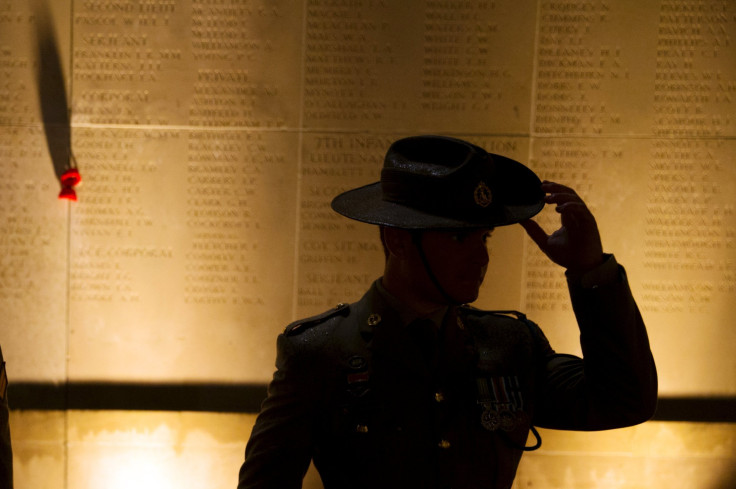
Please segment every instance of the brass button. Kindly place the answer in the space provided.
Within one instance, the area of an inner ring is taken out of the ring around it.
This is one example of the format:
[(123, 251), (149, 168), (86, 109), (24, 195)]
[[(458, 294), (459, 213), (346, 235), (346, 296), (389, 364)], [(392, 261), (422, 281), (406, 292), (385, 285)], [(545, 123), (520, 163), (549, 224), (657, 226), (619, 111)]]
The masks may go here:
[(445, 440), (442, 440), (438, 443), (438, 447), (443, 449), (447, 449), (451, 447), (451, 443), (449, 441)]
[(355, 429), (357, 433), (368, 433), (369, 429), (368, 430), (368, 426), (364, 425), (357, 425)]
[(435, 395), (435, 401), (439, 403), (439, 402), (443, 402), (445, 399), (445, 398), (442, 392), (436, 392)]
[(378, 325), (381, 321), (382, 319), (380, 315), (375, 313), (368, 316), (367, 323), (370, 326), (374, 326)]

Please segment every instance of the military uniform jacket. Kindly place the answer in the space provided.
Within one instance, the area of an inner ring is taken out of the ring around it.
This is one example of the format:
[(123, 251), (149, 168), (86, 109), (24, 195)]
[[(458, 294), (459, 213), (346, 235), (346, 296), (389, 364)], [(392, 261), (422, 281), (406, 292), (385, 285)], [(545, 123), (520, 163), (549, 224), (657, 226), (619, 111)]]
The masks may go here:
[(511, 486), (532, 425), (573, 430), (596, 430), (627, 426), (645, 421), (652, 416), (656, 402), (656, 374), (643, 322), (629, 290), (624, 272), (611, 256), (608, 266), (615, 267), (615, 280), (602, 286), (584, 287), (578, 283), (570, 283), (572, 302), (579, 325), (584, 359), (555, 353), (540, 329), (525, 317), (480, 311), (467, 307), (449, 308), (435, 342), (422, 332), (421, 322), (404, 325), (374, 285), (358, 303), (342, 306), (317, 317), (292, 324), (278, 339), (277, 369), (246, 449), (246, 458), (240, 472), (239, 489), (298, 489), (312, 459), (327, 489), (386, 488), (446, 489), (505, 489)]

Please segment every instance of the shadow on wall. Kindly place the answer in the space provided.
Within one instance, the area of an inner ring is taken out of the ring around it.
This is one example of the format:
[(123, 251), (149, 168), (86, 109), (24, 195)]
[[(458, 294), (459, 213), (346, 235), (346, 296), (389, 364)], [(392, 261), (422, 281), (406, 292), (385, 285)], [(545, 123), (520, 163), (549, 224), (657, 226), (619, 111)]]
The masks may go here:
[(71, 119), (63, 68), (55, 33), (49, 15), (49, 10), (46, 4), (40, 1), (36, 5), (36, 16), (38, 28), (37, 35), (37, 47), (38, 66), (36, 83), (47, 146), (53, 165), (54, 172), (62, 187), (58, 197), (71, 200), (77, 200), (74, 188), (81, 180), (71, 148)]
[[(257, 414), (267, 393), (267, 384), (165, 383), (84, 382), (53, 383), (33, 382), (13, 382), (8, 386), (12, 409), (31, 410), (129, 410), (186, 411)], [(721, 423), (736, 423), (736, 397), (685, 398), (673, 397), (659, 398), (653, 421), (667, 421)]]
[(736, 488), (736, 466), (732, 466), (727, 472), (725, 477), (721, 480), (717, 482), (711, 489), (732, 489)]

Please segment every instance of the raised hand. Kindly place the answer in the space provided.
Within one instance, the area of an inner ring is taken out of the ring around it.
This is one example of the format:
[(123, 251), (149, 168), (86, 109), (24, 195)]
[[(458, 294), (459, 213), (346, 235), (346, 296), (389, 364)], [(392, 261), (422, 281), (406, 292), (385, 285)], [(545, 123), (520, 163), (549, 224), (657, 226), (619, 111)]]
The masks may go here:
[(594, 217), (583, 201), (573, 189), (554, 182), (544, 181), (541, 188), (547, 194), (545, 200), (547, 204), (556, 204), (555, 210), (561, 215), (561, 227), (549, 235), (534, 220), (528, 220), (521, 223), (528, 235), (553, 262), (575, 272), (584, 272), (601, 264), (604, 258), (599, 231)]

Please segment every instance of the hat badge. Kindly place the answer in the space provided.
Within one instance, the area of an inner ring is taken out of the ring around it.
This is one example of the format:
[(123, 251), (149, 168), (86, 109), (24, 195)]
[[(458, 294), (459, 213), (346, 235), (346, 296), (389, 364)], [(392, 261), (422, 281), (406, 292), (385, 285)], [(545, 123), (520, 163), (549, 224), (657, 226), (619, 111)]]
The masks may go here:
[(477, 205), (484, 208), (491, 204), (493, 199), (492, 193), (490, 188), (481, 180), (476, 187), (474, 191), (474, 200)]

